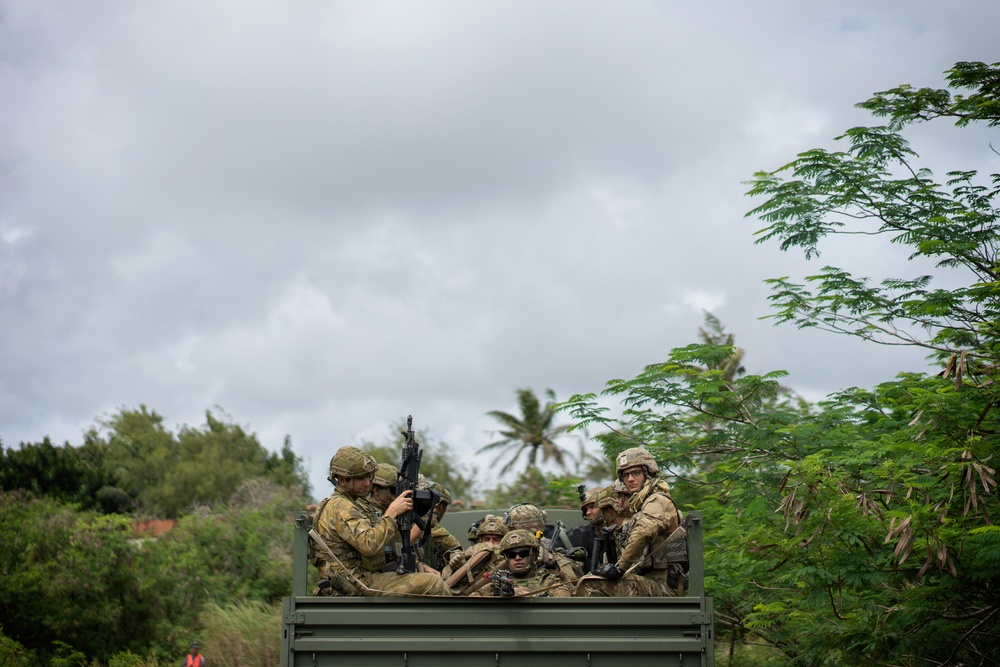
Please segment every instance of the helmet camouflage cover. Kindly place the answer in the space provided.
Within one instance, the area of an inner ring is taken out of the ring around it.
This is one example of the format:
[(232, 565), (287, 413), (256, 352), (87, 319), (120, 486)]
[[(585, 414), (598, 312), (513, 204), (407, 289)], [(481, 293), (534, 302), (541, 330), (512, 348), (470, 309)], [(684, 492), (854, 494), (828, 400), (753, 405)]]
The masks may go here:
[[(580, 508), (582, 512), (589, 505), (594, 505), (596, 502), (596, 498), (598, 493), (601, 489), (592, 489), (584, 493), (580, 503)], [(583, 513), (585, 517), (585, 510)]]
[(535, 531), (544, 530), (547, 517), (546, 512), (535, 505), (530, 503), (521, 503), (511, 507), (505, 514), (503, 520), (508, 529), (525, 529)]
[(623, 451), (616, 456), (616, 471), (620, 477), (623, 470), (639, 466), (643, 467), (649, 475), (655, 476), (659, 470), (657, 463), (650, 452), (643, 448), (631, 448)]
[(500, 551), (503, 552), (513, 548), (527, 546), (536, 549), (539, 547), (539, 540), (528, 530), (517, 529), (509, 532), (503, 537), (500, 543)]
[(376, 463), (373, 457), (357, 447), (345, 446), (337, 450), (330, 462), (330, 474), (328, 478), (332, 482), (334, 477), (346, 478), (373, 474), (376, 470)]
[(487, 515), (479, 526), (477, 533), (477, 538), (487, 535), (491, 535), (503, 538), (508, 532), (500, 517), (493, 515)]
[(614, 490), (614, 485), (608, 487), (596, 490), (595, 506), (600, 509), (611, 508), (617, 512), (620, 508), (619, 500)]
[(383, 463), (378, 463), (375, 472), (373, 480), (373, 484), (383, 487), (395, 487), (398, 476), (398, 471), (394, 465)]

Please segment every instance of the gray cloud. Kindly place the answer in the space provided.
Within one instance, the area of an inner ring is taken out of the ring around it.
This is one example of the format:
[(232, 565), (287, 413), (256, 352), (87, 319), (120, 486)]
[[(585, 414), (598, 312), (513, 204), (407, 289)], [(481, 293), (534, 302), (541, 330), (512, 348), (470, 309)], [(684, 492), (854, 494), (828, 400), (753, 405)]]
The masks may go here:
[[(746, 348), (751, 371), (790, 370), (788, 384), (814, 397), (853, 385), (869, 385), (923, 364), (920, 352), (872, 347), (758, 320), (768, 313), (766, 277), (812, 273), (820, 265), (754, 242), (744, 182), (758, 169), (775, 167), (868, 118), (852, 104), (900, 83), (941, 86), (941, 72), (958, 60), (995, 60), (996, 3), (976, 0), (957, 8), (929, 2), (747, 3), (456, 2), (388, 3), (15, 2), (0, 0), (0, 338), (0, 437), (7, 444), (49, 436), (76, 442), (95, 417), (144, 402), (174, 423), (200, 423), (205, 410), (219, 405), (276, 449), (286, 433), (310, 460), (319, 492), (331, 449), (359, 437), (376, 438), (407, 412), (467, 455), (490, 439), (487, 409), (512, 409), (516, 387), (554, 388), (562, 398), (634, 373), (695, 338), (703, 307), (713, 310)], [(913, 135), (938, 170), (991, 164), (989, 133), (926, 128)], [(909, 271), (900, 248), (832, 243), (821, 260), (878, 276)]]

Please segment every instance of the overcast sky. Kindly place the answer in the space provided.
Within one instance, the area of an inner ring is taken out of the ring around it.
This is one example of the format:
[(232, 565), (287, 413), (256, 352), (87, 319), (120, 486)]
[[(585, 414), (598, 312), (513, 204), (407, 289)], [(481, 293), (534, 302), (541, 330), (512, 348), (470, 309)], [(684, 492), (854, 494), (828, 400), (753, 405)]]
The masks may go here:
[[(365, 438), (381, 440), (405, 414), (450, 444), (489, 480), (489, 459), (472, 455), (495, 436), (487, 410), (514, 411), (516, 388), (553, 389), (561, 400), (633, 374), (695, 339), (706, 307), (737, 335), (750, 373), (789, 370), (787, 384), (810, 398), (925, 368), (921, 351), (867, 345), (757, 319), (768, 314), (766, 277), (807, 275), (830, 263), (877, 277), (910, 275), (905, 250), (856, 240), (831, 245), (817, 262), (754, 243), (745, 182), (759, 169), (774, 169), (810, 147), (834, 147), (833, 136), (870, 119), (852, 105), (900, 83), (944, 87), (943, 71), (961, 60), (999, 61), (1000, 2), (989, 0), (681, 2), (624, 1), (275, 2), (104, 2), (0, 0), (0, 439), (6, 447), (50, 437), (79, 445), (88, 426), (123, 407), (149, 406), (171, 425), (204, 425), (204, 412), (218, 406), (276, 451), (287, 434), (308, 465), (317, 497), (327, 494), (326, 465), (335, 448)], [(919, 132), (914, 147), (936, 167), (998, 169), (986, 135), (942, 127)]]

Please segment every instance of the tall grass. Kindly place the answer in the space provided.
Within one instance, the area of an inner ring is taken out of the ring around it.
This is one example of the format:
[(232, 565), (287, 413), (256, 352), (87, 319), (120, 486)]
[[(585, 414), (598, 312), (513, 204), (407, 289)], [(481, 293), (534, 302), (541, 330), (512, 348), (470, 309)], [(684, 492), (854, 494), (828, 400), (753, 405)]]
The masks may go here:
[(279, 667), (280, 660), (281, 609), (279, 605), (270, 605), (257, 601), (238, 601), (223, 606), (213, 602), (206, 604), (199, 616), (200, 623), (205, 631), (200, 641), (201, 649), (206, 658), (206, 663), (216, 667)]

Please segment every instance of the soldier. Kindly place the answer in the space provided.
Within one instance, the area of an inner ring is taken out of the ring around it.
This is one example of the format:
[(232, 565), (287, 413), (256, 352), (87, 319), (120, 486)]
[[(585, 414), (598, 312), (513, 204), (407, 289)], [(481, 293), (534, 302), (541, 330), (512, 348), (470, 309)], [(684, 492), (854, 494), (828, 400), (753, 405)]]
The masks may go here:
[[(478, 581), (482, 574), (497, 566), (502, 559), (499, 548), (500, 541), (507, 531), (500, 517), (488, 514), (480, 523), (477, 531), (478, 541), (464, 551), (454, 551), (442, 573), (442, 577), (453, 584), (453, 592), (460, 594)], [(478, 554), (488, 552), (487, 556), (477, 558)], [(469, 566), (462, 571), (467, 562)], [(452, 577), (458, 572), (458, 577)]]
[(316, 529), (330, 553), (321, 550), (317, 558), (321, 561), (319, 579), (347, 579), (360, 595), (366, 587), (372, 589), (374, 595), (415, 594), (450, 595), (439, 575), (429, 573), (409, 573), (401, 574), (382, 572), (386, 564), (384, 548), (398, 533), (396, 518), (412, 508), (411, 494), (408, 490), (390, 502), (381, 517), (373, 522), (357, 503), (368, 495), (377, 466), (370, 455), (355, 447), (347, 446), (340, 448), (331, 459), (329, 480), (335, 484), (335, 491), (321, 508), (316, 524)]
[(451, 557), (456, 551), (461, 552), (461, 543), (442, 526), (440, 522), (452, 500), (450, 492), (443, 486), (435, 482), (429, 482), (427, 487), (441, 494), (440, 500), (433, 509), (434, 520), (429, 541), (423, 550), (424, 561), (430, 566), (439, 571), (443, 570)]
[[(553, 540), (543, 538), (547, 515), (542, 509), (531, 503), (521, 503), (511, 507), (504, 515), (504, 523), (508, 530), (527, 530), (536, 536), (540, 541), (538, 551), (538, 566), (553, 569), (558, 569), (567, 580), (574, 580), (583, 575), (582, 567), (563, 553), (559, 553), (553, 546)], [(561, 544), (569, 544), (569, 540), (557, 526), (554, 534), (556, 549)]]
[(592, 562), (594, 569), (609, 562), (608, 555), (615, 554), (612, 562), (617, 562), (617, 554), (622, 546), (620, 542), (621, 533), (620, 528), (626, 519), (620, 512), (619, 503), (612, 486), (596, 490), (595, 497), (595, 508), (601, 517), (601, 527), (596, 530), (599, 550)]
[[(540, 590), (562, 583), (564, 585), (545, 591), (543, 595), (555, 597), (569, 597), (571, 593), (570, 579), (566, 578), (560, 571), (537, 566), (539, 552), (541, 547), (539, 539), (528, 530), (516, 529), (507, 533), (500, 542), (499, 548), (504, 560), (494, 572), (509, 571), (515, 585), (513, 594), (518, 595)], [(487, 596), (492, 594), (489, 588), (481, 588), (472, 595), (479, 596)]]
[(607, 563), (593, 572), (605, 579), (589, 579), (580, 583), (576, 596), (625, 596), (634, 597), (673, 596), (678, 593), (667, 581), (672, 564), (665, 561), (661, 547), (668, 537), (679, 525), (678, 512), (670, 497), (667, 483), (658, 477), (658, 466), (650, 453), (643, 448), (631, 448), (620, 453), (616, 460), (617, 475), (629, 492), (629, 509), (633, 516), (621, 526), (620, 547), (617, 563)]
[(578, 489), (580, 493), (580, 506), (582, 517), (588, 520), (588, 524), (575, 527), (567, 531), (567, 535), (574, 546), (583, 548), (586, 552), (583, 568), (584, 573), (590, 572), (594, 564), (594, 560), (596, 555), (595, 550), (599, 545), (601, 535), (600, 531), (603, 526), (603, 518), (595, 503), (597, 494), (601, 489), (593, 489), (585, 492), (582, 484)]
[[(373, 476), (370, 494), (366, 497), (358, 499), (357, 504), (368, 516), (370, 522), (375, 524), (383, 515), (396, 496), (397, 469), (393, 465), (384, 463), (377, 463), (375, 472)], [(402, 549), (402, 541), (398, 533), (383, 547), (386, 563), (383, 571), (390, 572), (395, 572)], [(419, 527), (411, 532), (411, 539), (415, 540), (419, 534)]]

